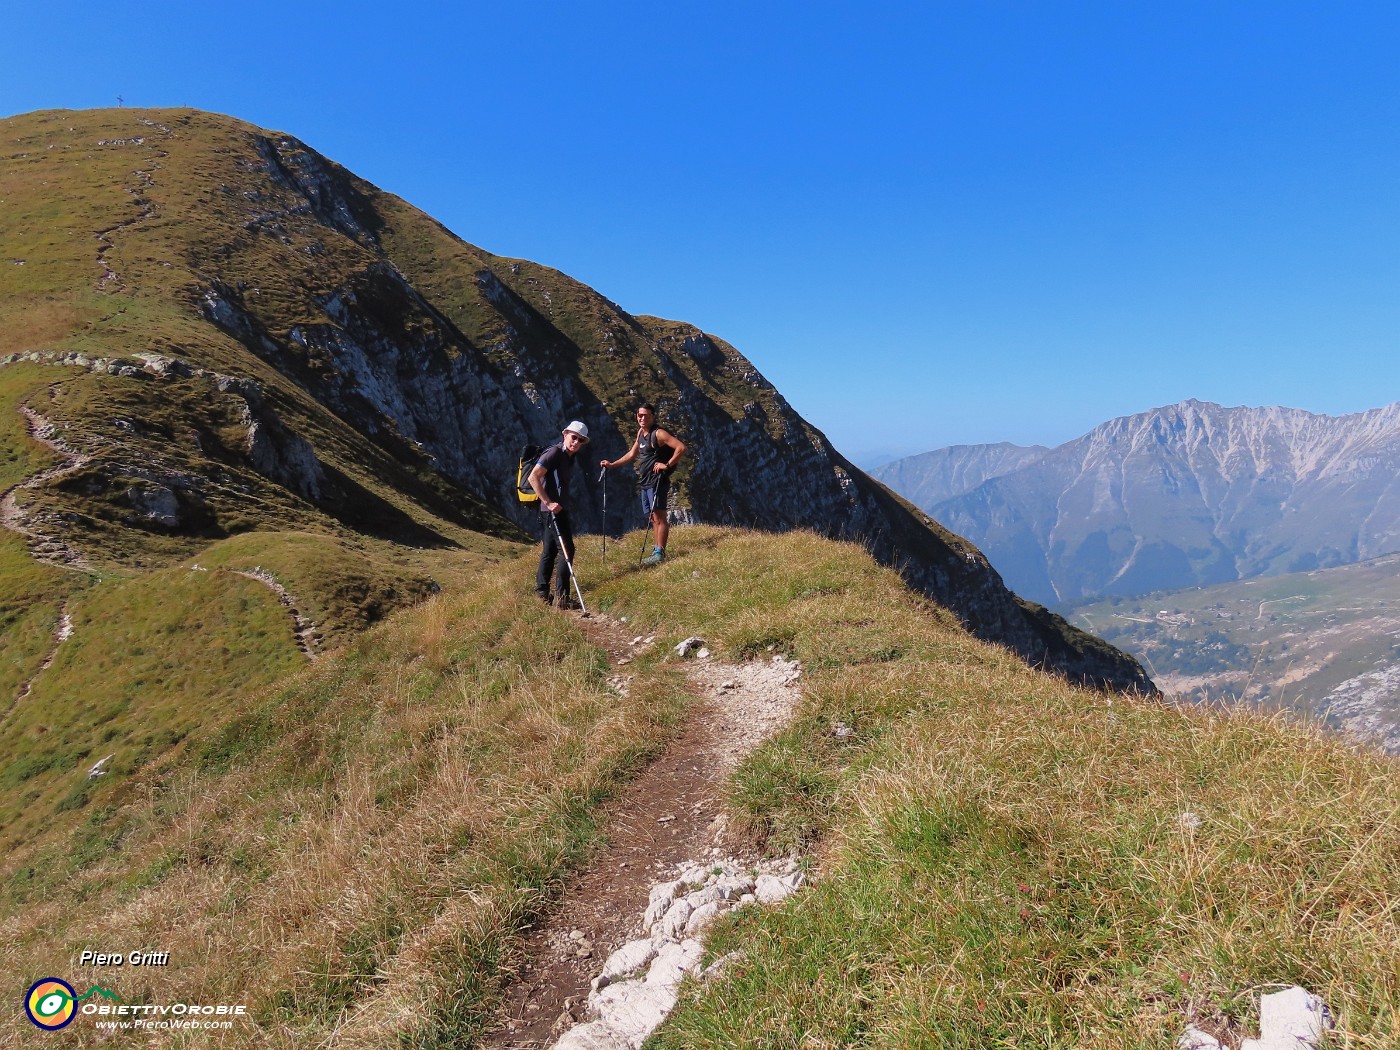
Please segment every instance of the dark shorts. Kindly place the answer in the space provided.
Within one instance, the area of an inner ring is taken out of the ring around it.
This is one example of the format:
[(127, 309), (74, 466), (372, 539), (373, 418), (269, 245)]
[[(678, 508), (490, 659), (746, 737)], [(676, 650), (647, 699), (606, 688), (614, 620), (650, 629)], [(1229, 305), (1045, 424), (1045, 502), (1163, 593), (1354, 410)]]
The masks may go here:
[(651, 516), (654, 511), (665, 515), (667, 508), (667, 497), (669, 489), (669, 474), (664, 473), (658, 477), (655, 486), (644, 487), (640, 490), (643, 514), (647, 517)]

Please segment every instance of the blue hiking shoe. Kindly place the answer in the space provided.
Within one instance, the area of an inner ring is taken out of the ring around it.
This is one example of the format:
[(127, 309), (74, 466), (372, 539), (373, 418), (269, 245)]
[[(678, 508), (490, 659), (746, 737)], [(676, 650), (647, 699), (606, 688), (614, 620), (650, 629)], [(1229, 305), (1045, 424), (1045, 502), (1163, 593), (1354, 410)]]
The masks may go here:
[(665, 553), (664, 549), (658, 548), (654, 548), (653, 553), (641, 561), (644, 566), (655, 566), (661, 564), (665, 557)]

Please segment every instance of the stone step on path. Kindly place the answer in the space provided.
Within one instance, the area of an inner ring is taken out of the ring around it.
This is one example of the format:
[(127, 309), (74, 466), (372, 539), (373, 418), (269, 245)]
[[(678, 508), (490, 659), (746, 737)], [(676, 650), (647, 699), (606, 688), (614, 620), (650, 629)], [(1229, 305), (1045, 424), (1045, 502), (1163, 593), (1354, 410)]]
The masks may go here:
[(585, 1002), (593, 1018), (566, 1031), (551, 1050), (637, 1050), (677, 1005), (680, 984), (688, 977), (705, 980), (737, 960), (736, 954), (724, 956), (703, 967), (705, 930), (722, 915), (735, 908), (779, 902), (802, 887), (807, 879), (796, 858), (750, 865), (731, 859), (690, 864), (673, 879), (654, 884), (642, 920), (643, 937), (627, 943), (607, 957)]

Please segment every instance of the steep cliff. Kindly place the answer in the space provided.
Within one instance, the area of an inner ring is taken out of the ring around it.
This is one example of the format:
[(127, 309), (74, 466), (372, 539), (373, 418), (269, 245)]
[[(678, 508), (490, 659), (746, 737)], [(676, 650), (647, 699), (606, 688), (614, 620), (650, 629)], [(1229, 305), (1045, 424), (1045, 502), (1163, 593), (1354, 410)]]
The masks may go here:
[(199, 111), (115, 111), (36, 113), (0, 123), (12, 156), (3, 187), (17, 220), (0, 235), (7, 294), (5, 351), (41, 361), (64, 361), (89, 369), (48, 406), (57, 424), (93, 457), (80, 479), (33, 497), (82, 557), (150, 558), (142, 536), (157, 537), (168, 554), (183, 540), (328, 516), (341, 524), (416, 543), (448, 542), (433, 517), (503, 536), (534, 531), (538, 516), (514, 499), (514, 460), (522, 443), (554, 441), (563, 422), (582, 418), (595, 436), (575, 487), (582, 528), (617, 530), (639, 524), (632, 508), (615, 494), (604, 522), (595, 459), (627, 448), (634, 403), (650, 399), (692, 449), (677, 477), (677, 506), (696, 520), (778, 530), (804, 528), (861, 543), (978, 633), (1077, 680), (1151, 690), (1136, 662), (1009, 592), (978, 550), (898, 499), (845, 460), (735, 348), (689, 324), (629, 314), (596, 292), (538, 263), (497, 257), (468, 244), (401, 200), (364, 182), (293, 138)]

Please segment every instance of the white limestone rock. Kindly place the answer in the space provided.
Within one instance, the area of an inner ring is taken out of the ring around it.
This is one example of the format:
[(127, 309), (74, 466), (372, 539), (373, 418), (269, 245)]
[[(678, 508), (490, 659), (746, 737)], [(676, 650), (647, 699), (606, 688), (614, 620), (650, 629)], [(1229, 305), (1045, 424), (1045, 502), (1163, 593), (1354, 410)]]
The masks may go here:
[(714, 886), (720, 900), (733, 902), (752, 892), (755, 886), (755, 880), (751, 877), (743, 875), (726, 875), (717, 880)]
[(675, 940), (681, 937), (695, 908), (688, 899), (682, 898), (675, 901), (654, 929), (655, 936), (668, 940)]
[(1332, 1024), (1329, 1009), (1320, 999), (1297, 985), (1282, 991), (1263, 996), (1260, 1003), (1261, 1038), (1288, 1050), (1294, 1050), (1294, 1042), (1300, 1046), (1318, 1043)]
[(678, 880), (670, 882), (658, 884), (652, 887), (649, 896), (649, 902), (643, 917), (642, 928), (644, 932), (651, 929), (654, 923), (667, 912), (676, 896), (684, 887), (684, 883)]
[(706, 905), (723, 900), (721, 892), (716, 884), (712, 883), (686, 894), (684, 899), (691, 904), (693, 909), (698, 909)]
[(724, 903), (717, 900), (702, 905), (694, 910), (686, 923), (685, 932), (688, 937), (693, 937), (699, 934), (727, 909)]
[(601, 1021), (595, 1021), (575, 1026), (566, 1032), (553, 1046), (553, 1050), (632, 1050), (632, 1044)]
[[(1297, 985), (1282, 991), (1262, 996), (1260, 1004), (1260, 1038), (1245, 1038), (1240, 1045), (1240, 1050), (1315, 1050), (1333, 1024), (1326, 1004)], [(1222, 1050), (1222, 1043), (1191, 1025), (1178, 1040), (1178, 1050)]]
[(1299, 986), (1294, 986), (1282, 991), (1262, 996), (1260, 1004), (1260, 1019), (1261, 1035), (1259, 1039), (1246, 1039), (1241, 1044), (1241, 1050), (1314, 1050), (1332, 1024), (1330, 1013), (1323, 1002)]
[(675, 653), (678, 657), (685, 658), (690, 656), (705, 645), (704, 640), (696, 636), (691, 636), (678, 644), (675, 648)]
[(766, 904), (777, 903), (793, 893), (805, 883), (805, 875), (799, 871), (786, 876), (761, 875), (757, 878), (753, 892), (759, 903)]
[(677, 994), (673, 986), (631, 980), (612, 985), (589, 996), (589, 1005), (597, 1014), (602, 1023), (622, 1037), (630, 1046), (638, 1048), (663, 1020), (675, 1005)]
[(609, 981), (635, 972), (650, 963), (657, 955), (657, 946), (651, 939), (631, 941), (619, 948), (608, 957), (599, 975)]
[(1177, 1042), (1178, 1050), (1224, 1050), (1219, 1041), (1207, 1033), (1193, 1026), (1189, 1026)]
[(697, 975), (700, 971), (700, 962), (703, 956), (703, 943), (694, 939), (687, 939), (679, 943), (671, 943), (663, 947), (651, 964), (646, 977), (647, 984), (678, 985), (686, 975)]
[(694, 866), (682, 873), (678, 881), (684, 886), (703, 886), (714, 877), (713, 868), (709, 867)]

